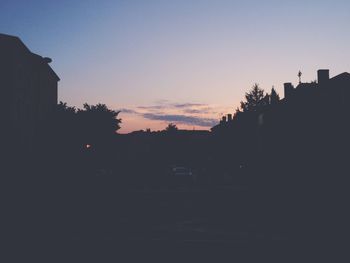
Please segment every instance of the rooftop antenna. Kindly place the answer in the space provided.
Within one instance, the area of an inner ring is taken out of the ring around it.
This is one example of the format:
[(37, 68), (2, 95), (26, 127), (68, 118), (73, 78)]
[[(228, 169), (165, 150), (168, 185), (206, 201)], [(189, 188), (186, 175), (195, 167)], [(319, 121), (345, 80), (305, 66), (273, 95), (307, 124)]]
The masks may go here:
[(301, 84), (301, 79), (302, 73), (299, 69), (298, 76), (299, 80), (299, 84)]

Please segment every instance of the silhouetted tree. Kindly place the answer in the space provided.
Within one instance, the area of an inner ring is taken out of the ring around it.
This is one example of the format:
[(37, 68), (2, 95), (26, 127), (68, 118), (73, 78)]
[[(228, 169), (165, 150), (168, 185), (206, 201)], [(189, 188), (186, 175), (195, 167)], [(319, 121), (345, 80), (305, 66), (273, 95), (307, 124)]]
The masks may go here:
[(277, 102), (281, 99), (280, 98), (278, 94), (274, 88), (271, 89), (270, 98), (270, 104), (274, 104), (279, 103)]
[(238, 116), (241, 112), (240, 108), (238, 106), (235, 110), (234, 117), (233, 115), (234, 118)]
[(270, 95), (267, 93), (266, 93), (263, 100), (264, 100), (263, 105), (269, 105), (270, 103)]
[(75, 114), (76, 112), (76, 108), (74, 107), (67, 106), (67, 103), (65, 103), (61, 101), (60, 101), (56, 108), (56, 112), (58, 112), (58, 114)]
[(176, 132), (178, 129), (176, 125), (177, 124), (169, 123), (167, 127), (165, 129), (166, 132)]
[(104, 141), (110, 139), (120, 128), (121, 119), (117, 118), (119, 111), (110, 110), (105, 104), (90, 105), (86, 103), (83, 105), (83, 109), (78, 109), (77, 113), (79, 121), (79, 124), (82, 134), (86, 141), (86, 143), (94, 143)]
[(52, 121), (53, 129), (56, 139), (63, 140), (67, 142), (75, 139), (72, 138), (77, 135), (78, 129), (77, 116), (77, 111), (75, 107), (71, 107), (66, 105), (68, 104), (61, 101), (57, 105), (55, 115), (53, 120)]
[(45, 158), (46, 165), (49, 166), (49, 158), (53, 163), (55, 159), (60, 159), (59, 169), (55, 167), (55, 172), (59, 172), (60, 169), (64, 170), (67, 166), (71, 168), (72, 163), (71, 160), (76, 160), (81, 149), (81, 134), (78, 121), (77, 108), (68, 106), (67, 104), (61, 101), (56, 105), (54, 113), (47, 126), (45, 127), (41, 127), (39, 144), (37, 144), (38, 150), (40, 146), (40, 151), (44, 155), (40, 158)]
[(258, 111), (259, 110), (264, 106), (268, 104), (267, 102), (267, 98), (265, 94), (264, 90), (259, 87), (256, 83), (249, 92), (245, 94), (245, 101), (241, 101), (241, 110), (244, 112)]

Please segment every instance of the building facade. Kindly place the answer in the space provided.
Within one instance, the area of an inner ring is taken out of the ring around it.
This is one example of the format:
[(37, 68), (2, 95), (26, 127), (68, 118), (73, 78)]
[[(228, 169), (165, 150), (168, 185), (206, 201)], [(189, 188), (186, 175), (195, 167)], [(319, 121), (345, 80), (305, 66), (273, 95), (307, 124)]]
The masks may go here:
[(0, 73), (1, 111), (2, 119), (4, 123), (2, 131), (4, 133), (7, 143), (23, 145), (30, 143), (38, 133), (39, 130), (44, 123), (52, 117), (53, 112), (57, 104), (57, 92), (59, 78), (49, 65), (51, 59), (40, 56), (31, 52), (18, 37), (0, 34)]

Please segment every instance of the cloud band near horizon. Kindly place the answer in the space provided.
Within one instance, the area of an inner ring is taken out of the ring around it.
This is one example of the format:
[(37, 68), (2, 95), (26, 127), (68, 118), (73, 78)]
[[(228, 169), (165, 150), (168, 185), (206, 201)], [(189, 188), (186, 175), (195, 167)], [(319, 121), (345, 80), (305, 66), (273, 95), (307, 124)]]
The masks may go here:
[(152, 120), (157, 120), (162, 121), (179, 123), (204, 127), (212, 127), (217, 124), (218, 121), (216, 119), (208, 118), (204, 118), (200, 117), (183, 115), (177, 114), (162, 114), (146, 113), (142, 115), (142, 116), (147, 119)]
[(131, 115), (135, 115), (136, 117), (151, 121), (158, 121), (164, 124), (164, 122), (179, 124), (182, 124), (187, 126), (194, 126), (206, 128), (210, 128), (214, 126), (218, 123), (218, 118), (215, 116), (219, 114), (216, 108), (210, 105), (202, 103), (175, 103), (168, 101), (164, 100), (157, 102), (153, 105), (145, 106), (139, 106), (128, 108), (121, 109), (121, 112), (127, 114)]

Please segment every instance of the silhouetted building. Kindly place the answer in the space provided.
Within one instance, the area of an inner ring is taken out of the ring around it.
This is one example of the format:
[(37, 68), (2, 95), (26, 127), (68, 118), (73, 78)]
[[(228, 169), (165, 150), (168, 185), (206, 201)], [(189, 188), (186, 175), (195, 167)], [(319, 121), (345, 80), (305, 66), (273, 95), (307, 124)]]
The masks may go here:
[(293, 83), (284, 83), (284, 90), (285, 98), (287, 98), (291, 96), (293, 92), (294, 88), (292, 84)]
[(223, 115), (221, 123), (222, 122), (224, 125), (227, 121), (227, 117), (225, 116), (224, 116)]
[(30, 143), (32, 139), (36, 134), (39, 128), (52, 114), (57, 104), (57, 89), (59, 78), (49, 65), (51, 59), (32, 53), (18, 37), (2, 34), (0, 34), (0, 85), (2, 102), (1, 103), (1, 113), (5, 122), (3, 126), (6, 129), (2, 131), (20, 145), (26, 143)]
[(218, 125), (215, 126), (221, 125), (225, 125), (230, 124), (233, 120), (233, 116), (232, 114), (228, 114), (224, 116), (223, 115)]
[[(334, 77), (330, 78), (328, 69), (321, 69), (317, 71), (317, 81), (309, 82), (310, 83), (300, 82), (295, 88), (291, 82), (284, 83), (284, 99), (268, 103), (259, 110), (261, 114), (272, 116), (279, 115), (285, 119), (295, 116), (292, 118), (301, 118), (295, 112), (306, 114), (312, 111), (321, 115), (328, 109), (337, 110), (343, 113), (347, 107), (347, 100), (350, 96), (350, 74), (346, 72), (340, 74)], [(219, 132), (228, 132), (228, 130), (236, 129), (238, 124), (240, 118), (242, 122), (247, 122), (249, 118), (254, 125), (259, 125), (259, 115), (254, 116), (254, 113), (242, 113), (237, 115), (233, 119), (228, 113), (227, 117), (223, 116), (219, 124), (211, 128), (214, 133)]]
[(322, 85), (323, 84), (328, 82), (329, 78), (329, 70), (327, 69), (321, 69), (317, 71), (318, 79), (318, 84)]
[(295, 97), (295, 100), (299, 100), (305, 98), (309, 99), (309, 95), (315, 98), (319, 97), (321, 94), (323, 97), (323, 99), (327, 99), (330, 104), (335, 102), (329, 99), (333, 98), (335, 95), (341, 102), (345, 95), (348, 96), (350, 91), (350, 74), (346, 72), (340, 74), (332, 78), (329, 78), (329, 69), (321, 69), (317, 71), (317, 82), (305, 83), (299, 83), (295, 89), (291, 83), (284, 83), (284, 101), (289, 101), (291, 97)]

